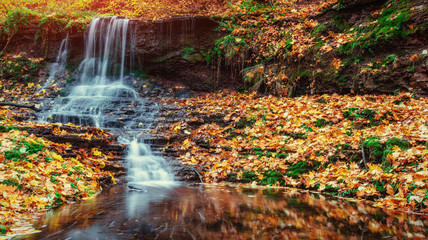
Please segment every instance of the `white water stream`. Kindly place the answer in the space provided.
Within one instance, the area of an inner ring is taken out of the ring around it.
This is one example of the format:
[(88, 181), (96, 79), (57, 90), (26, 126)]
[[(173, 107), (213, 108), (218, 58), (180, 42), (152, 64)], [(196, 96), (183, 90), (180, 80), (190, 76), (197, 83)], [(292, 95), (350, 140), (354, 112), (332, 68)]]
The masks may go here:
[(160, 185), (167, 186), (175, 183), (166, 163), (162, 157), (153, 155), (149, 146), (137, 139), (141, 132), (150, 128), (158, 109), (156, 104), (140, 97), (138, 93), (126, 83), (133, 82), (131, 71), (124, 66), (127, 56), (132, 55), (132, 46), (127, 39), (134, 35), (128, 32), (129, 19), (114, 17), (109, 18), (94, 18), (88, 27), (85, 37), (85, 50), (84, 59), (79, 67), (78, 84), (74, 86), (68, 96), (58, 98), (50, 111), (43, 114), (41, 118), (45, 121), (68, 123), (69, 122), (80, 125), (87, 125), (110, 129), (120, 135), (120, 141), (129, 145), (127, 158), (129, 183), (140, 185)]
[(62, 40), (56, 60), (56, 62), (51, 64), (49, 67), (49, 76), (46, 81), (45, 83), (35, 94), (39, 93), (43, 90), (49, 87), (55, 80), (58, 77), (64, 76), (67, 70), (66, 69), (66, 65), (69, 48), (68, 38), (68, 34), (66, 38)]

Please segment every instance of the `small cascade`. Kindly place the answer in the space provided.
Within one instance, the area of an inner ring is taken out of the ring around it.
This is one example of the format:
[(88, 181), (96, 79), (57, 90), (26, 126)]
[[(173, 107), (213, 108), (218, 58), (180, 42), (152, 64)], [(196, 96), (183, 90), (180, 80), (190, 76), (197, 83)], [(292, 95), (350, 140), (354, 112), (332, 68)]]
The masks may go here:
[(139, 144), (137, 140), (133, 140), (129, 146), (129, 152), (127, 157), (128, 161), (128, 165), (129, 173), (132, 179), (132, 183), (136, 184), (149, 185), (157, 184), (161, 185), (165, 184), (169, 184), (173, 182), (172, 176), (166, 170), (165, 162), (161, 157), (153, 155), (149, 146), (145, 144), (140, 143)]
[(128, 85), (134, 80), (130, 70), (124, 65), (132, 59), (132, 49), (128, 43), (129, 38), (135, 35), (128, 31), (130, 19), (114, 17), (109, 18), (97, 18), (93, 19), (87, 29), (85, 37), (85, 57), (78, 69), (78, 84), (71, 88), (69, 96), (57, 98), (51, 110), (42, 114), (40, 118), (45, 121), (71, 123), (109, 129), (119, 136), (122, 142), (129, 144), (129, 152), (127, 156), (129, 176), (132, 183), (156, 185), (162, 185), (174, 183), (172, 174), (169, 173), (167, 165), (162, 157), (153, 155), (149, 146), (138, 140), (138, 136), (144, 131), (149, 130), (158, 111), (157, 104), (150, 100), (141, 98), (138, 93)]
[(49, 68), (49, 76), (46, 81), (44, 85), (36, 92), (36, 94), (49, 87), (54, 81), (57, 77), (60, 77), (65, 76), (67, 70), (66, 69), (66, 64), (68, 55), (69, 47), (68, 38), (68, 34), (67, 37), (62, 40), (59, 50), (59, 52), (56, 58), (56, 62), (51, 64)]

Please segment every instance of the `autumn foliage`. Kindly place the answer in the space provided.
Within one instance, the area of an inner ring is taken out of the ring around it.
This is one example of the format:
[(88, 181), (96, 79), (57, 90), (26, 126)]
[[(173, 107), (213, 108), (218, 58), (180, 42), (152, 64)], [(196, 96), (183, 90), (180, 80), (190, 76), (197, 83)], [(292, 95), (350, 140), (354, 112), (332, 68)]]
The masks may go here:
[[(43, 137), (28, 133), (29, 130), (46, 132), (51, 136), (72, 136), (83, 141), (99, 139), (111, 142), (111, 134), (92, 127), (80, 127), (69, 124), (65, 125), (59, 124), (37, 123), (29, 121), (19, 121), (15, 119), (24, 118), (30, 110), (20, 109), (12, 111), (9, 107), (3, 105), (0, 109), (0, 219), (0, 233), (11, 237), (17, 234), (28, 234), (34, 230), (31, 224), (35, 222), (37, 216), (49, 209), (59, 206), (65, 203), (94, 197), (102, 190), (100, 182), (109, 179), (115, 183), (114, 173), (104, 169), (110, 159), (114, 158), (114, 152), (107, 153), (97, 148), (77, 148), (71, 144), (51, 141)], [(19, 99), (23, 103), (30, 99), (47, 96), (43, 93), (33, 95), (39, 86), (33, 83), (25, 84), (3, 80), (0, 86), (2, 90), (0, 94), (0, 101), (15, 101)]]
[(192, 165), (202, 173), (204, 182), (233, 181), (279, 186), (288, 186), (312, 189), (341, 196), (374, 200), (376, 206), (421, 212), (427, 211), (428, 152), (427, 100), (404, 92), (396, 96), (375, 95), (354, 96), (326, 95), (304, 96), (296, 98), (282, 98), (252, 94), (241, 94), (234, 92), (221, 92), (186, 100), (170, 100), (166, 102), (189, 109), (188, 121), (177, 122), (159, 132), (166, 132), (172, 138), (177, 135), (185, 137), (174, 143), (175, 148), (182, 151), (180, 158), (183, 163)]

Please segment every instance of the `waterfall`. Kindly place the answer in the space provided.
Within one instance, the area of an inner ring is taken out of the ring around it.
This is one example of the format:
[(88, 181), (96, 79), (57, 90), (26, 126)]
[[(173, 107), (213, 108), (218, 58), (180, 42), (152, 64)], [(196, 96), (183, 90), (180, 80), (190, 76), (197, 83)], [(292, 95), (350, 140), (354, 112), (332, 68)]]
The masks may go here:
[(138, 140), (142, 132), (151, 128), (154, 119), (158, 111), (158, 107), (152, 100), (141, 98), (137, 92), (128, 84), (134, 80), (131, 72), (125, 65), (132, 56), (132, 44), (128, 44), (128, 40), (136, 35), (128, 32), (129, 19), (114, 17), (107, 18), (94, 18), (88, 26), (85, 36), (85, 49), (84, 58), (78, 68), (78, 84), (73, 86), (68, 96), (58, 98), (50, 111), (43, 113), (41, 119), (45, 121), (68, 123), (69, 122), (79, 125), (95, 126), (101, 128), (109, 129), (120, 136), (120, 141), (128, 145), (127, 165), (130, 182), (134, 184), (149, 184), (162, 185), (174, 183), (172, 174), (167, 170), (168, 166), (162, 157), (153, 155), (149, 146)]
[(51, 64), (49, 68), (49, 76), (46, 81), (45, 83), (35, 94), (39, 93), (44, 89), (48, 88), (54, 81), (57, 77), (61, 77), (65, 75), (66, 71), (66, 65), (69, 47), (68, 38), (68, 34), (67, 37), (62, 40), (57, 57), (56, 58), (56, 62)]

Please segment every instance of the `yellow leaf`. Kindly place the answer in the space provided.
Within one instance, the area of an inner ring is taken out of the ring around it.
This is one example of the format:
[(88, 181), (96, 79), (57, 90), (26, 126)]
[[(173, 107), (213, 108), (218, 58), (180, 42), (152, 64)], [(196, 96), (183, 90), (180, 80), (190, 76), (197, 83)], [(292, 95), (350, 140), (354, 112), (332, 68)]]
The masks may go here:
[(109, 174), (111, 177), (112, 182), (115, 184), (117, 184), (115, 179), (113, 173), (109, 172)]
[(104, 168), (105, 166), (105, 162), (101, 161), (99, 166), (100, 168)]
[(53, 158), (58, 161), (63, 161), (63, 160), (62, 156), (57, 154), (54, 152), (50, 152)]
[(97, 149), (96, 148), (93, 152), (93, 155), (96, 156), (101, 156), (102, 155), (101, 151), (100, 151)]

